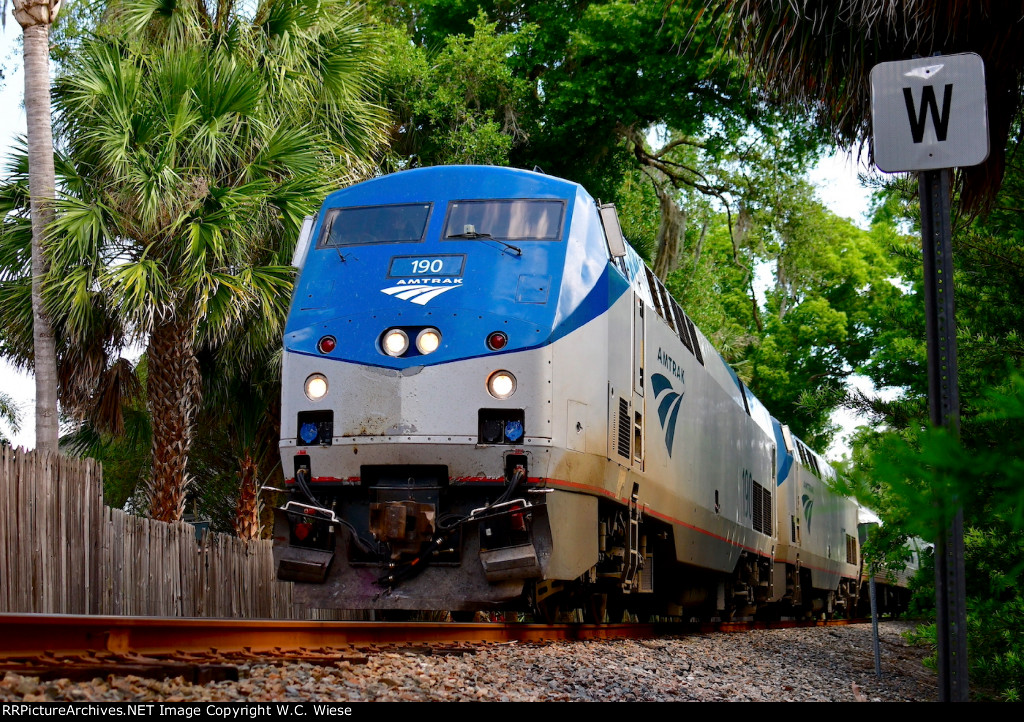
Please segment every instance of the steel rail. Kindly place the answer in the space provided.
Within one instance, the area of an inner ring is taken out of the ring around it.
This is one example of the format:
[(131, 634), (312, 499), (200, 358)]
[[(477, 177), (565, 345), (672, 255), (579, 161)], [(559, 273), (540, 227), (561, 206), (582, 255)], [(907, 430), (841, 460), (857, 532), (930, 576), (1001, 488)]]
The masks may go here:
[(666, 626), (649, 624), (561, 625), (483, 623), (367, 622), (169, 618), (26, 614), (0, 614), (0, 659), (21, 659), (42, 654), (61, 655), (103, 652), (154, 655), (188, 652), (250, 652), (334, 648), (358, 645), (429, 643), (507, 643), (654, 637), (668, 632)]

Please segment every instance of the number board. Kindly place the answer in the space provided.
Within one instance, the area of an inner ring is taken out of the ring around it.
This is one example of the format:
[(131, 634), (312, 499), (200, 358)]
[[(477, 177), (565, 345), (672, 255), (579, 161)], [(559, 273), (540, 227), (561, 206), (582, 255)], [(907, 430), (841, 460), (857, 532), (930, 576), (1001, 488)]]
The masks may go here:
[(442, 276), (449, 277), (459, 277), (463, 275), (465, 255), (449, 254), (422, 256), (392, 256), (387, 277), (397, 278), (432, 277)]

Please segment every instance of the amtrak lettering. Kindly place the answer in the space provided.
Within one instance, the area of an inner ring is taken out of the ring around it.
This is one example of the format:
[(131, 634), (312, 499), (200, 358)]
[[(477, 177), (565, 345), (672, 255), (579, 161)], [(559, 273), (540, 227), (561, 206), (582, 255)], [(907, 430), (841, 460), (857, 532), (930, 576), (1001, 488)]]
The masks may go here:
[(449, 285), (461, 285), (464, 279), (460, 278), (425, 278), (417, 277), (417, 278), (405, 280), (397, 280), (395, 283), (396, 286), (407, 285), (444, 284)]
[[(428, 283), (424, 283), (418, 278), (417, 282), (409, 283), (399, 280), (396, 285), (388, 288), (381, 289), (381, 292), (398, 299), (420, 305), (425, 305), (433, 299), (449, 291), (461, 287), (461, 285), (432, 285)], [(441, 279), (428, 279), (439, 283)], [(460, 284), (462, 279), (454, 279)], [(447, 282), (453, 279), (443, 279)]]
[(657, 356), (657, 360), (668, 370), (670, 374), (676, 378), (681, 382), (685, 382), (683, 368), (678, 364), (665, 352), (659, 347)]

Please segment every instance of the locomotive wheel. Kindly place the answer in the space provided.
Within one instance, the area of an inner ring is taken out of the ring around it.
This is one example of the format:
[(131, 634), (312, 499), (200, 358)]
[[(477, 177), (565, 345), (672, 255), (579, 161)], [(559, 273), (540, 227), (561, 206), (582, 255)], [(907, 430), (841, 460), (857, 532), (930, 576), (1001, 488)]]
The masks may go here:
[(557, 622), (561, 613), (561, 609), (558, 600), (551, 597), (549, 597), (534, 605), (534, 615), (539, 622), (545, 624), (553, 624)]
[[(616, 590), (608, 595), (606, 605), (608, 622), (611, 624), (619, 624), (623, 623), (624, 616), (628, 614), (626, 603), (626, 598), (624, 594)], [(631, 619), (630, 615), (627, 619)]]
[(765, 604), (758, 607), (754, 615), (754, 619), (767, 622), (776, 622), (780, 620), (782, 616), (782, 607), (781, 603), (773, 603), (771, 604)]
[(563, 609), (568, 607), (568, 597), (561, 582), (545, 580), (534, 584), (529, 594), (528, 606), (538, 623), (555, 624), (563, 614)]
[(585, 614), (585, 622), (591, 624), (601, 624), (605, 623), (606, 615), (608, 608), (608, 595), (603, 593), (591, 593), (584, 608)]

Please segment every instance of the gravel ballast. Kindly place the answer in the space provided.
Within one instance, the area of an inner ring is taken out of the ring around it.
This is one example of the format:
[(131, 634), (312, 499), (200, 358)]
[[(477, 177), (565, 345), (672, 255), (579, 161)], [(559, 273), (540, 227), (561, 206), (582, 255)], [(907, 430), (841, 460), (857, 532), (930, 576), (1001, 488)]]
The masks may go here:
[(299, 701), (917, 701), (937, 700), (936, 675), (921, 664), (928, 650), (908, 644), (901, 635), (914, 625), (889, 621), (881, 625), (882, 678), (875, 677), (870, 624), (802, 629), (765, 630), (728, 634), (710, 634), (661, 639), (487, 645), (472, 653), (448, 654), (406, 651), (372, 653), (365, 664), (342, 662), (332, 665), (249, 662), (239, 665), (239, 681), (195, 685), (179, 679), (158, 680), (113, 675), (89, 682), (45, 681), (8, 672), (0, 682), (0, 702), (94, 701), (98, 702)]

